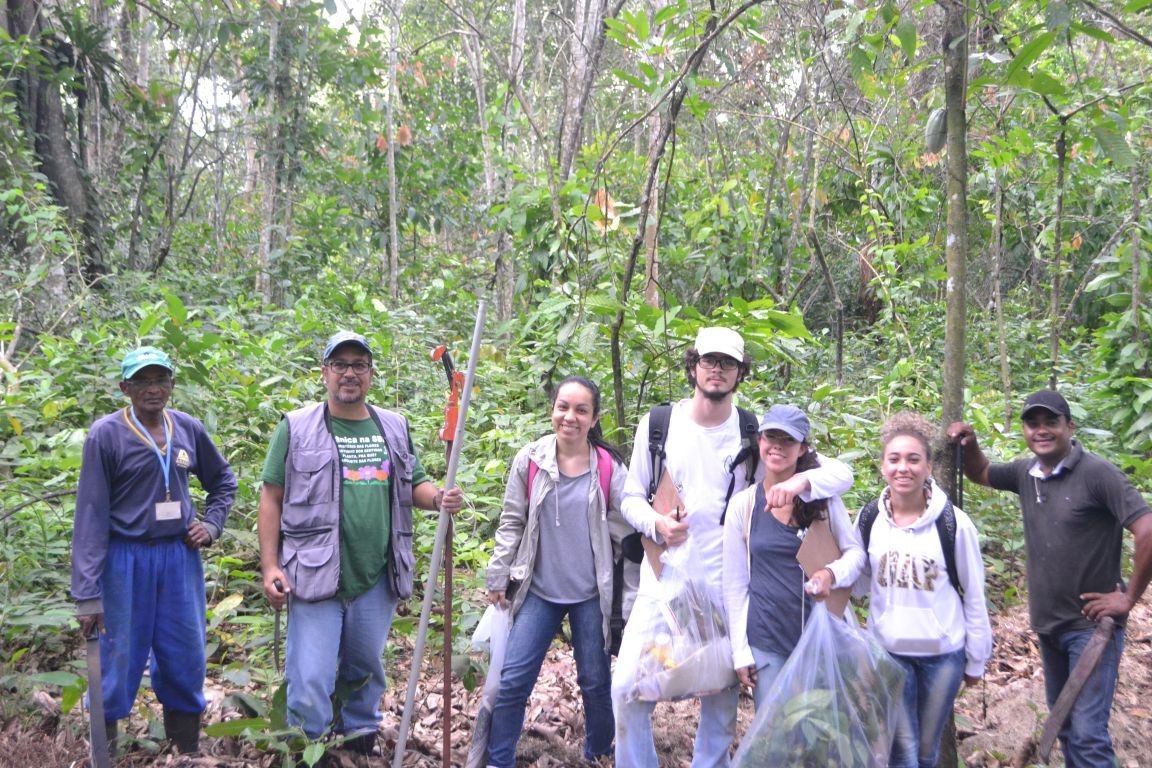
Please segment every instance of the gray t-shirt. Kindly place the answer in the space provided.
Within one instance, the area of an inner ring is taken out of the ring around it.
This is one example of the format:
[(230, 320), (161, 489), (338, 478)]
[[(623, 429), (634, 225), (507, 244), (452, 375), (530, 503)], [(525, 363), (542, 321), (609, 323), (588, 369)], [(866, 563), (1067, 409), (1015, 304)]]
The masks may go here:
[(539, 503), (538, 512), (539, 543), (530, 592), (550, 602), (568, 604), (583, 602), (598, 595), (594, 561), (588, 522), (588, 502), (591, 471), (576, 477), (559, 476), (559, 485), (546, 493)]
[(787, 656), (791, 654), (797, 644), (811, 605), (802, 590), (806, 576), (796, 558), (801, 542), (797, 529), (782, 523), (772, 514), (767, 512), (763, 483), (757, 488), (749, 535), (750, 567), (750, 593), (747, 632), (749, 645), (760, 650)]

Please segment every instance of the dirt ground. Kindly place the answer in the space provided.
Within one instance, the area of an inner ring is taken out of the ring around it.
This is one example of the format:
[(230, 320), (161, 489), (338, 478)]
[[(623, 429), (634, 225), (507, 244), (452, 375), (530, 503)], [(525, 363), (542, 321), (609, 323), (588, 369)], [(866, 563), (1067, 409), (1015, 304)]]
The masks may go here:
[[(997, 647), (984, 686), (963, 692), (957, 706), (958, 752), (968, 766), (1028, 766), (1027, 744), (1038, 735), (1046, 713), (1041, 665), (1024, 606), (1017, 606), (992, 618)], [(518, 766), (556, 768), (581, 765), (582, 713), (571, 652), (558, 646), (549, 655), (529, 705), (524, 735), (519, 745)], [(1130, 618), (1111, 728), (1123, 768), (1138, 768), (1149, 763), (1145, 752), (1152, 741), (1152, 706), (1147, 695), (1152, 688), (1152, 611), (1146, 599)], [(19, 717), (0, 724), (0, 766), (15, 768), (87, 767), (86, 726), (78, 712), (60, 715), (58, 701), (42, 690), (28, 706), (40, 710), (40, 718)], [(120, 768), (150, 766), (221, 768), (269, 768), (282, 764), (281, 756), (262, 753), (232, 738), (204, 738), (202, 756), (191, 757), (135, 750), (114, 763)], [(442, 678), (437, 669), (423, 679), (404, 764), (407, 768), (436, 768), (441, 765)], [(688, 768), (697, 707), (690, 701), (658, 705), (654, 722), (657, 749), (666, 768)], [(403, 681), (386, 697), (381, 756), (364, 757), (338, 751), (331, 754), (335, 768), (390, 765), (404, 697)], [(479, 691), (468, 694), (457, 684), (453, 699), (452, 766), (462, 766), (470, 740)], [(238, 716), (220, 707), (225, 689), (213, 689), (206, 722), (214, 722)], [(752, 720), (752, 701), (746, 697), (741, 704), (741, 733)], [(134, 716), (127, 730), (138, 735), (147, 727), (143, 719)], [(1063, 764), (1056, 749), (1051, 765)]]

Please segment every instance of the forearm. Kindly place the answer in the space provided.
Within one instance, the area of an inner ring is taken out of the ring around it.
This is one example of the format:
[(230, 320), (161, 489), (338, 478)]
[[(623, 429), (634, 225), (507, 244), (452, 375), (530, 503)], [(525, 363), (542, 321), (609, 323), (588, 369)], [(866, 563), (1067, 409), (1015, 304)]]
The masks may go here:
[(1133, 570), (1128, 583), (1128, 596), (1133, 606), (1139, 602), (1152, 579), (1152, 514), (1147, 514), (1137, 520), (1132, 529), (1136, 542), (1135, 552), (1133, 560)]
[(442, 493), (439, 487), (430, 481), (425, 481), (413, 487), (413, 501), (415, 506), (421, 509), (438, 511), (442, 500)]
[(265, 483), (262, 487), (258, 511), (258, 539), (260, 550), (261, 566), (263, 570), (279, 567), (279, 553), (281, 534), (281, 520), (284, 488)]

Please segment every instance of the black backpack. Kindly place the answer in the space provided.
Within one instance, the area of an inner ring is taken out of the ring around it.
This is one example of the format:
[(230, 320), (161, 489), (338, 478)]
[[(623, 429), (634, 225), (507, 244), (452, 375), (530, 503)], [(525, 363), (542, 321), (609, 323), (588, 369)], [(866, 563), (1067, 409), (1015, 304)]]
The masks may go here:
[[(740, 449), (729, 465), (728, 470), (731, 476), (725, 499), (725, 509), (722, 513), (719, 523), (724, 524), (727, 504), (733, 494), (735, 486), (736, 469), (741, 463), (745, 464), (746, 478), (750, 486), (754, 481), (759, 462), (759, 454), (757, 442), (758, 432), (758, 419), (753, 413), (737, 406), (740, 426), (741, 440)], [(655, 496), (658, 484), (663, 471), (666, 458), (665, 445), (667, 440), (672, 408), (672, 404), (663, 404), (653, 407), (649, 414), (649, 448), (652, 469), (648, 492), (649, 503)]]
[[(946, 499), (944, 508), (936, 519), (935, 524), (942, 546), (947, 574), (950, 582), (959, 595), (964, 598), (964, 591), (959, 578), (956, 563), (955, 548), (957, 524), (954, 508), (950, 500)], [(879, 513), (879, 504), (878, 499), (870, 502), (861, 509), (857, 522), (866, 555), (869, 547), (871, 529)]]

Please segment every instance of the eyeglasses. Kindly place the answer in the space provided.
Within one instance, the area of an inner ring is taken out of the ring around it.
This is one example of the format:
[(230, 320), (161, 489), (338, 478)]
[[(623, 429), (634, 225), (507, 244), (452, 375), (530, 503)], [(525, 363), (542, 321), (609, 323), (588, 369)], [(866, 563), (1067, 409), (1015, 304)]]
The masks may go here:
[(789, 447), (798, 444), (799, 441), (787, 434), (776, 432), (765, 431), (760, 433), (760, 438), (771, 444), (778, 445), (784, 447)]
[(361, 360), (351, 362), (343, 360), (331, 360), (323, 364), (336, 373), (341, 375), (345, 373), (350, 369), (358, 375), (362, 375), (372, 369), (372, 363)]
[(166, 389), (172, 387), (173, 383), (173, 379), (168, 376), (163, 377), (142, 379), (130, 379), (126, 382), (130, 387), (140, 390), (146, 390), (155, 387)]
[(702, 367), (710, 370), (718, 367), (725, 371), (730, 371), (735, 369), (739, 366), (739, 361), (730, 357), (717, 357), (705, 356), (698, 359), (698, 364)]

